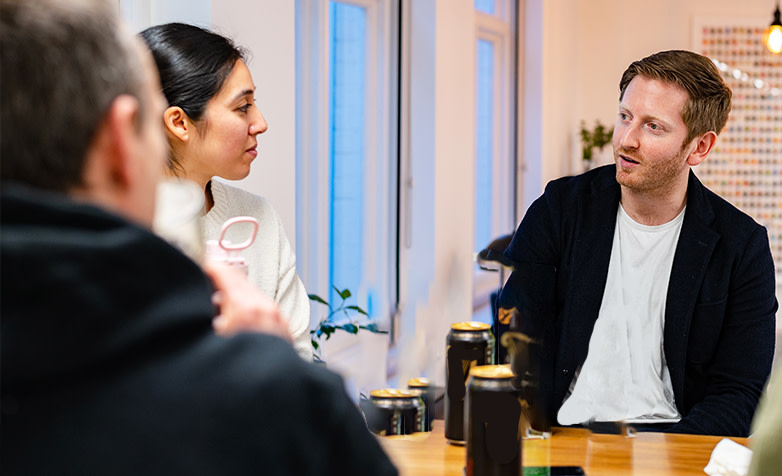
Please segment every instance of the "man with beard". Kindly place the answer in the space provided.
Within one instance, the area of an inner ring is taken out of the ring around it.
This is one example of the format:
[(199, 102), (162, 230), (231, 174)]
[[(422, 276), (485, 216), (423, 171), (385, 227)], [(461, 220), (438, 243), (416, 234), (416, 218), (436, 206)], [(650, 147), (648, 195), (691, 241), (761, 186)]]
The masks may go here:
[(710, 59), (688, 51), (664, 51), (632, 63), (621, 77), (618, 113), (612, 141), (615, 163), (578, 176), (553, 180), (527, 212), (504, 255), (517, 265), (500, 297), (500, 307), (520, 311), (515, 327), (541, 342), (540, 389), (549, 419), (563, 426), (623, 421), (643, 430), (720, 435), (746, 436), (760, 395), (770, 371), (774, 350), (776, 300), (774, 267), (765, 228), (703, 186), (690, 169), (707, 158), (725, 124), (731, 108), (731, 91)]

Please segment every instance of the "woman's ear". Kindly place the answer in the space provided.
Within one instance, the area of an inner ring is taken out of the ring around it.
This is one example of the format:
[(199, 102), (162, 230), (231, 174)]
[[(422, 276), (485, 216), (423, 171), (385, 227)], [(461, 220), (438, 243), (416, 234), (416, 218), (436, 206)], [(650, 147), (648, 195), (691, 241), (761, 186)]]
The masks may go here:
[(194, 126), (190, 119), (183, 109), (177, 106), (169, 106), (164, 113), (164, 123), (168, 134), (174, 136), (184, 143), (188, 140)]

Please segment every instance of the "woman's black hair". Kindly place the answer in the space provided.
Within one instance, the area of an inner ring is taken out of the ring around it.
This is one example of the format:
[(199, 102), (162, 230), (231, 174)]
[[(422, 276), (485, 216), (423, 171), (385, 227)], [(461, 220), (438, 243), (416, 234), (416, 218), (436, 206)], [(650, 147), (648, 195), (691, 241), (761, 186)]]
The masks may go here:
[[(180, 107), (192, 121), (197, 122), (202, 118), (208, 102), (218, 93), (238, 60), (245, 60), (245, 52), (234, 44), (230, 39), (197, 26), (180, 23), (169, 23), (145, 29), (139, 34), (151, 51), (159, 72), (163, 93), (169, 105)], [(181, 169), (178, 159), (169, 153), (171, 159), (169, 166), (173, 172)]]

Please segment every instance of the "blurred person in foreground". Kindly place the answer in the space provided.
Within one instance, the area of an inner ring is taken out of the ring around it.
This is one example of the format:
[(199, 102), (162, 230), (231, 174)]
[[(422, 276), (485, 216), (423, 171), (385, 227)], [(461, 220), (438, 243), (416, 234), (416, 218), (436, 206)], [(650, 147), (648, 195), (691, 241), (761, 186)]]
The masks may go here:
[(677, 50), (657, 53), (631, 64), (621, 77), (618, 112), (612, 140), (615, 164), (549, 182), (543, 195), (530, 206), (504, 254), (518, 265), (500, 296), (500, 307), (520, 310), (518, 329), (542, 342), (541, 397), (548, 409), (549, 420), (563, 426), (625, 421), (643, 430), (745, 437), (771, 367), (774, 350), (776, 300), (774, 265), (765, 228), (702, 185), (691, 169), (707, 158), (727, 120), (731, 107), (731, 92), (712, 61), (693, 52)]
[(767, 387), (761, 400), (756, 414), (753, 420), (750, 446), (753, 452), (748, 475), (753, 476), (778, 476), (782, 467), (782, 368), (776, 367), (771, 376)]
[[(164, 173), (167, 144), (160, 119), (166, 106), (150, 53), (117, 19), (112, 3), (97, 0), (0, 0), (0, 144), (2, 184), (0, 225), (2, 412), (0, 466), (1, 474), (186, 474), (190, 475), (241, 474), (363, 475), (396, 473), (336, 375), (297, 357), (276, 304), (230, 268), (207, 265), (208, 278), (194, 262), (148, 230), (153, 220), (156, 185)], [(214, 290), (221, 313), (215, 318)]]

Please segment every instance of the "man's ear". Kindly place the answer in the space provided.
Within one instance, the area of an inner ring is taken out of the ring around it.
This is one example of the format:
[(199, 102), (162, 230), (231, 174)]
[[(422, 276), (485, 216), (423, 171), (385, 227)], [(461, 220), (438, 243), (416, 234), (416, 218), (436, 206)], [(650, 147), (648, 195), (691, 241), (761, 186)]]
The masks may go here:
[(181, 107), (175, 106), (169, 106), (164, 113), (164, 123), (169, 137), (173, 136), (183, 142), (187, 141), (193, 131), (194, 125), (188, 116)]
[(135, 97), (128, 95), (121, 95), (115, 98), (97, 129), (90, 151), (86, 165), (85, 176), (88, 186), (100, 188), (105, 192), (126, 189), (131, 186), (135, 175), (134, 165), (135, 155), (135, 149), (140, 138), (140, 103)]
[(695, 149), (687, 156), (687, 164), (691, 166), (695, 166), (701, 163), (706, 158), (713, 148), (716, 143), (717, 135), (714, 131), (710, 131), (695, 139)]

